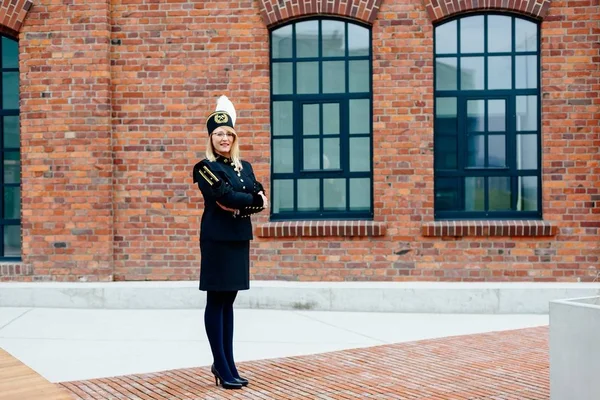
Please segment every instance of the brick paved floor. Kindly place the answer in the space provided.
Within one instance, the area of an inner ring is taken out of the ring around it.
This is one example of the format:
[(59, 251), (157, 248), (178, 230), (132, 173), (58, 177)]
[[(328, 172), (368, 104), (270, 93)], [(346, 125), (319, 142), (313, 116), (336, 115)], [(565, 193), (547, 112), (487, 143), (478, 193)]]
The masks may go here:
[(395, 399), (420, 400), (549, 400), (548, 327), (454, 337), (349, 350), (314, 355), (240, 363), (238, 367), (251, 382), (249, 387), (238, 390), (226, 390), (216, 387), (208, 367), (175, 370), (163, 372), (75, 382), (67, 382), (60, 384), (71, 391), (77, 399), (177, 400), (210, 399), (284, 400), (289, 399)]

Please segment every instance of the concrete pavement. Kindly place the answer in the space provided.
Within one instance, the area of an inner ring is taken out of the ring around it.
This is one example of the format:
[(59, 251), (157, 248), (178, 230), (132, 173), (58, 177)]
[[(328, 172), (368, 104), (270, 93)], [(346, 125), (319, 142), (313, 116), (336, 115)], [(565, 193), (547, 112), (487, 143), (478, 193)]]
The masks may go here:
[[(52, 382), (70, 381), (211, 365), (212, 359), (204, 331), (202, 309), (143, 310), (4, 307), (0, 311), (0, 346)], [(238, 362), (309, 354), (434, 338), (548, 325), (548, 314), (495, 315), (491, 314), (420, 314), (277, 310), (236, 309), (235, 351)]]

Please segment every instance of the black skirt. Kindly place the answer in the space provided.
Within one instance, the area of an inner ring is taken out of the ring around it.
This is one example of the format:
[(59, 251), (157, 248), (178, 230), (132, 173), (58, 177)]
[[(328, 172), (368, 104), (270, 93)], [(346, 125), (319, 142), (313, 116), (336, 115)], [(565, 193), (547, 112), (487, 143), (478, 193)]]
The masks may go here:
[(204, 291), (228, 291), (245, 290), (249, 289), (249, 260), (250, 240), (243, 241), (200, 241), (201, 259), (201, 264), (199, 288)]

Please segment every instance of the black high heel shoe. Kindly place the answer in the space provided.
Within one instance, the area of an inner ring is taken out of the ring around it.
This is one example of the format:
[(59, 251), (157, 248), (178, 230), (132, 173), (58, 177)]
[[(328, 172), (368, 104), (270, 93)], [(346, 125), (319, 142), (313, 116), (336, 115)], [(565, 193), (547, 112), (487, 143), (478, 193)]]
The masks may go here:
[(225, 389), (241, 389), (243, 384), (237, 381), (225, 381), (218, 372), (213, 364), (211, 367), (211, 371), (213, 374), (215, 378), (215, 382), (216, 386), (218, 386), (220, 381), (221, 386)]
[(248, 386), (249, 381), (248, 380), (248, 379), (242, 377), (236, 378), (234, 376), (235, 381), (239, 383), (243, 386)]

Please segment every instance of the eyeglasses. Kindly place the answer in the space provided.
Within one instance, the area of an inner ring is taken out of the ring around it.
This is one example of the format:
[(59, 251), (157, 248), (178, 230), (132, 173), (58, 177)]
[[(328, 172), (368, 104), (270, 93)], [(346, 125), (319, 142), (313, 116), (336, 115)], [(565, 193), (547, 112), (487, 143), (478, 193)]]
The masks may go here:
[(227, 133), (223, 132), (216, 132), (218, 133), (213, 133), (213, 135), (220, 139), (224, 138), (226, 135), (228, 139), (232, 139), (236, 136), (232, 133), (228, 132)]

